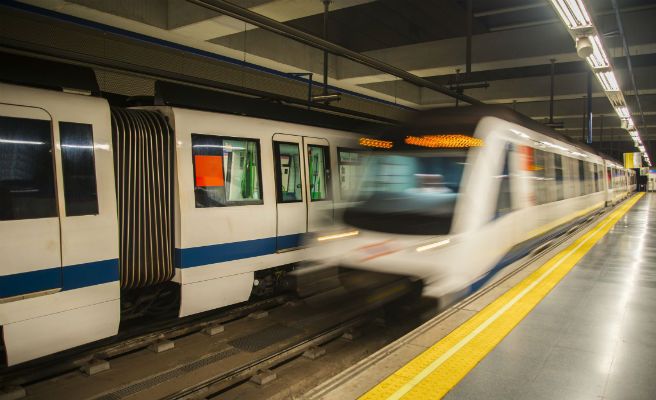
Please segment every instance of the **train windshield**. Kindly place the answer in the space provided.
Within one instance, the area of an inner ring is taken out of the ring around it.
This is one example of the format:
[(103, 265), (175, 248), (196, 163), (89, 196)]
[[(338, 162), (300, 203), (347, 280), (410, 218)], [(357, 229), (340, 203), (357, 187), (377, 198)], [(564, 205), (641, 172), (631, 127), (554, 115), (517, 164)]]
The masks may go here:
[(364, 229), (397, 234), (432, 235), (440, 235), (450, 233), (455, 204), (459, 192), (464, 168), (466, 164), (466, 151), (438, 153), (420, 153), (374, 154), (367, 158), (367, 163), (358, 193), (359, 203), (344, 212), (344, 219), (347, 224)]

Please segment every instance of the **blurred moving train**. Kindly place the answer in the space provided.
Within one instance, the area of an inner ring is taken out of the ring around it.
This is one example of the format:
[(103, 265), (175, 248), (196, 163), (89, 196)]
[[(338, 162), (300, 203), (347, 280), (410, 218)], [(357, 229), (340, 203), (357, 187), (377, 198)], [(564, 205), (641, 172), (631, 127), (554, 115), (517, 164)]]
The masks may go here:
[[(126, 108), (111, 107), (104, 97), (80, 94), (80, 90), (50, 90), (0, 82), (0, 326), (6, 365), (17, 364), (114, 335), (127, 318), (165, 312), (182, 317), (246, 301), (253, 295), (273, 293), (287, 271), (306, 257), (300, 245), (305, 234), (332, 225), (335, 211), (353, 189), (359, 166), (358, 135), (344, 131), (288, 122), (169, 106)], [(6, 58), (0, 78), (10, 82), (51, 78), (61, 66), (43, 61), (21, 68), (22, 57)], [(192, 103), (204, 97), (210, 109), (216, 97), (230, 108), (241, 99), (190, 87), (185, 95)], [(83, 69), (66, 74), (69, 84), (86, 76), (97, 86), (92, 70)], [(298, 109), (259, 101), (256, 107), (277, 109), (282, 118)], [(25, 78), (23, 71), (44, 71), (39, 76)], [(159, 82), (158, 96), (173, 86)], [(308, 118), (325, 118), (301, 109)]]
[(317, 267), (333, 266), (408, 276), (423, 281), (423, 294), (441, 298), (476, 290), (501, 268), (526, 255), (608, 205), (616, 204), (637, 189), (635, 171), (626, 169), (584, 145), (575, 144), (541, 125), (505, 107), (487, 106), (472, 106), (426, 111), (397, 132), (361, 142), (374, 151), (367, 157), (355, 205), (346, 209), (343, 217), (344, 227), (316, 241), (309, 262)]

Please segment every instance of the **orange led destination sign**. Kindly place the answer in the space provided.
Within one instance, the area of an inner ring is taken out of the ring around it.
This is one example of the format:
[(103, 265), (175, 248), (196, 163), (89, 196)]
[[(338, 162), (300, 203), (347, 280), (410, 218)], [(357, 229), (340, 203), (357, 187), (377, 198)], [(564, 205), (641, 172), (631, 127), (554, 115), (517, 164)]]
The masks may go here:
[(431, 148), (460, 148), (479, 147), (484, 145), (483, 139), (481, 139), (459, 134), (449, 134), (445, 135), (426, 135), (421, 137), (411, 136), (406, 137), (405, 142), (406, 144)]
[(393, 142), (391, 141), (382, 140), (367, 138), (360, 138), (359, 140), (359, 144), (363, 146), (369, 147), (380, 148), (389, 149), (393, 147)]

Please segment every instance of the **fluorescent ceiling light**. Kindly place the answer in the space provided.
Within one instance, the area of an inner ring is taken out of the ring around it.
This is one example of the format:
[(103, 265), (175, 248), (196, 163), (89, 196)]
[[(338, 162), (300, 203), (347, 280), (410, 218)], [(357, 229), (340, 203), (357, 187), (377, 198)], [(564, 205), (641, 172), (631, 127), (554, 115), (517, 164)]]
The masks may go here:
[(630, 114), (627, 107), (625, 106), (619, 106), (621, 107), (616, 107), (615, 110), (618, 115), (621, 119), (626, 119), (630, 118)]
[(606, 71), (604, 72), (596, 72), (596, 76), (601, 84), (604, 91), (620, 91), (618, 83), (613, 72), (611, 71)]
[(582, 0), (551, 0), (554, 6), (562, 19), (570, 29), (575, 29), (584, 27), (588, 27), (592, 25), (590, 16), (581, 1)]
[[(550, 0), (552, 5), (567, 27), (571, 36), (577, 44), (577, 53), (583, 57), (587, 54), (586, 60), (591, 67), (611, 104), (622, 121), (622, 128), (627, 130), (636, 144), (640, 147), (645, 158), (651, 167), (650, 162), (634, 123), (617, 80), (597, 29), (594, 25), (591, 17), (586, 8), (584, 0)], [(588, 39), (592, 48), (591, 54), (587, 43), (580, 43), (582, 47), (578, 48), (578, 41), (583, 38)], [(542, 144), (552, 148), (551, 144), (542, 142)]]
[(609, 68), (610, 66), (609, 62), (602, 45), (598, 35), (594, 35), (589, 37), (592, 44), (593, 51), (591, 55), (586, 59), (592, 68)]

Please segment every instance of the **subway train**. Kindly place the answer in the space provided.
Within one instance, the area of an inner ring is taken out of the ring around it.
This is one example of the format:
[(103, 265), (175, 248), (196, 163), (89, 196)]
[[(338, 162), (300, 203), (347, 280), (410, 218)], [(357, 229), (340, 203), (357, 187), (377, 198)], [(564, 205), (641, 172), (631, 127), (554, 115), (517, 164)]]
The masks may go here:
[[(356, 134), (344, 130), (167, 105), (126, 108), (111, 107), (106, 99), (80, 90), (63, 90), (0, 82), (0, 310), (0, 326), (5, 365), (11, 366), (115, 335), (126, 319), (161, 312), (183, 317), (243, 302), (256, 295), (267, 295), (278, 289), (286, 272), (306, 256), (301, 246), (304, 235), (332, 225), (337, 211), (355, 188), (360, 161)], [(186, 96), (192, 102), (218, 95), (228, 109), (245, 100), (221, 97), (219, 93), (190, 89)], [(286, 109), (262, 101), (257, 107), (272, 107), (281, 117), (296, 112), (293, 106)], [(17, 74), (19, 83), (26, 80), (22, 73), (30, 69), (16, 67), (1, 75)], [(36, 77), (37, 81), (55, 73), (54, 69)], [(69, 75), (69, 84), (85, 74)], [(46, 61), (39, 61), (38, 68), (45, 69)]]
[(500, 269), (526, 255), (604, 208), (619, 202), (635, 190), (635, 173), (584, 145), (574, 143), (539, 124), (505, 107), (493, 106), (473, 106), (426, 111), (400, 129), (385, 136), (361, 142), (370, 149), (356, 193), (357, 202), (343, 212), (342, 227), (312, 240), (313, 250), (307, 263), (317, 268), (334, 267), (408, 276), (422, 284), (424, 294), (443, 299), (452, 299), (480, 288)]

